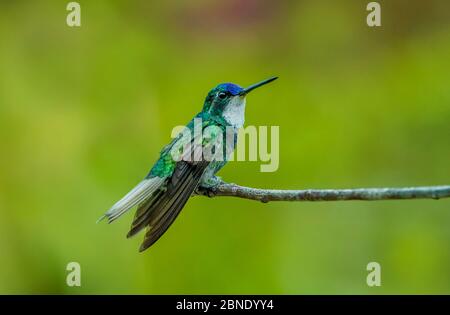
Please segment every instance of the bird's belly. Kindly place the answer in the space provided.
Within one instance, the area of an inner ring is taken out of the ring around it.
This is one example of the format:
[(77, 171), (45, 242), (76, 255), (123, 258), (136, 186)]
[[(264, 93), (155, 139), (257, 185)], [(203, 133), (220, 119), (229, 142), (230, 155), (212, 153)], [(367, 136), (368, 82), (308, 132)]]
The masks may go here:
[(237, 137), (238, 133), (236, 128), (233, 133), (232, 135), (232, 139), (227, 139), (225, 135), (224, 136), (224, 144), (223, 160), (218, 161), (216, 160), (212, 161), (206, 169), (200, 181), (200, 184), (207, 184), (209, 180), (213, 178), (216, 173), (226, 164), (230, 156), (233, 152), (236, 146), (237, 142)]

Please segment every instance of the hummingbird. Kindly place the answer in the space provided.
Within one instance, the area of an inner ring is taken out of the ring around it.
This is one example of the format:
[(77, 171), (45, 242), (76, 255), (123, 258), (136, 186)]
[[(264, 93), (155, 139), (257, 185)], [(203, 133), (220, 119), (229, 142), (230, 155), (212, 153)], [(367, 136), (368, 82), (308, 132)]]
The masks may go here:
[[(200, 140), (195, 137), (184, 137), (181, 132), (167, 145), (160, 152), (159, 158), (150, 170), (146, 177), (140, 182), (127, 194), (110, 208), (97, 222), (106, 218), (110, 224), (131, 209), (137, 207), (127, 239), (146, 229), (146, 234), (139, 249), (140, 253), (153, 245), (167, 230), (174, 221), (188, 200), (195, 192), (198, 187), (211, 187), (220, 183), (220, 178), (215, 175), (227, 162), (230, 155), (236, 147), (238, 131), (244, 125), (245, 119), (246, 96), (253, 90), (277, 79), (277, 77), (272, 77), (244, 88), (232, 83), (222, 83), (210, 90), (205, 99), (202, 110), (187, 124), (185, 129), (195, 134), (196, 123), (200, 122), (201, 132), (213, 127), (223, 132), (212, 132), (213, 136)], [(204, 153), (208, 149), (214, 151), (214, 145), (223, 140), (231, 129), (232, 143), (227, 143), (227, 149), (222, 158), (205, 158)], [(186, 146), (191, 146), (187, 153), (183, 152)], [(181, 154), (182, 158), (176, 156), (175, 152)]]

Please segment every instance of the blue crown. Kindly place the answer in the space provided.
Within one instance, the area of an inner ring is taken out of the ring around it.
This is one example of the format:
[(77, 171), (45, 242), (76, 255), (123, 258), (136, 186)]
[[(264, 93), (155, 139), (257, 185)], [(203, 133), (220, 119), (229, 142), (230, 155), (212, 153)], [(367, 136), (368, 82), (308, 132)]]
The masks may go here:
[(226, 91), (233, 95), (238, 95), (243, 89), (243, 88), (235, 84), (231, 83), (223, 83), (218, 86), (218, 87), (222, 90)]

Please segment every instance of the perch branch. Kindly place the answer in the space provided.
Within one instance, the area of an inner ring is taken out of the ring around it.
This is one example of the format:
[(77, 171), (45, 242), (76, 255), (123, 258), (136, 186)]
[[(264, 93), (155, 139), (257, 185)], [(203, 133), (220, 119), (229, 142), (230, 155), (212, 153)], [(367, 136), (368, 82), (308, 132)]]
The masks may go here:
[(227, 196), (253, 200), (264, 202), (275, 201), (330, 201), (353, 200), (367, 200), (365, 201), (384, 200), (417, 199), (437, 199), (450, 197), (450, 186), (434, 186), (418, 187), (396, 188), (369, 188), (347, 189), (317, 189), (295, 190), (261, 189), (247, 187), (229, 183), (222, 182), (211, 188), (199, 187), (196, 192), (197, 194), (211, 197), (222, 196)]

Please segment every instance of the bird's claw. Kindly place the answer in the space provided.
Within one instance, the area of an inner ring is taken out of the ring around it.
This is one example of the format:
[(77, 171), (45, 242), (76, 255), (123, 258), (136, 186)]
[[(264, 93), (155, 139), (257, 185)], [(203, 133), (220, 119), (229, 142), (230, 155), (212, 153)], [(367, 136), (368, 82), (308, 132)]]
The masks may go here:
[(223, 183), (222, 178), (218, 176), (214, 176), (205, 181), (206, 182), (201, 183), (201, 187), (205, 188), (209, 190), (218, 186)]
[(201, 194), (205, 195), (209, 197), (214, 197), (216, 194), (217, 189), (216, 189), (219, 185), (223, 183), (223, 180), (218, 176), (214, 176), (209, 179), (201, 183), (196, 192), (197, 194)]

